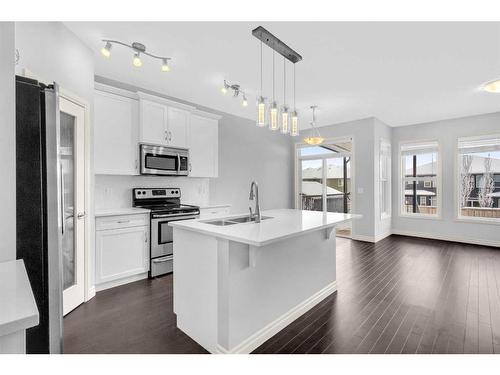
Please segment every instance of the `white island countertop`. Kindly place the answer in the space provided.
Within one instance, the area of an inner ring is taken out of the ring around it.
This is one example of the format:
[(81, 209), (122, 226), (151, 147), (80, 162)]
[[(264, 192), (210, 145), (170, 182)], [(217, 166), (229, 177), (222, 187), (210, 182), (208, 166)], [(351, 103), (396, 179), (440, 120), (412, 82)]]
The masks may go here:
[[(304, 233), (333, 227), (359, 217), (360, 215), (337, 213), (325, 213), (313, 211), (290, 209), (263, 210), (262, 216), (267, 216), (272, 218), (263, 220), (259, 223), (240, 223), (232, 225), (220, 226), (207, 223), (207, 221), (218, 220), (216, 219), (199, 219), (169, 222), (169, 225), (176, 228), (197, 232), (216, 237), (260, 247), (288, 238), (304, 234)], [(244, 216), (249, 214), (240, 214), (238, 215), (232, 215), (222, 218), (225, 219), (234, 218)]]
[(0, 263), (0, 337), (38, 325), (39, 321), (39, 314), (24, 264), (23, 260), (16, 260)]

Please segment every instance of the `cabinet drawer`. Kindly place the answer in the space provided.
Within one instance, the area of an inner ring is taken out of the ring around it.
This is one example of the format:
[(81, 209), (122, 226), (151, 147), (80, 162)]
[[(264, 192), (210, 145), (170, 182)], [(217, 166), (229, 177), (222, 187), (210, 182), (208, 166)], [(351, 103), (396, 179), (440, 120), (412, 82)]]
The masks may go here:
[(167, 273), (173, 272), (173, 257), (172, 255), (164, 257), (153, 259), (151, 261), (151, 277), (153, 277)]
[(148, 214), (134, 214), (132, 215), (110, 216), (104, 217), (100, 217), (96, 219), (96, 230), (103, 230), (125, 228), (129, 227), (144, 226), (149, 226), (149, 221)]
[(200, 211), (200, 218), (208, 218), (217, 216), (221, 216), (230, 214), (230, 207), (215, 207), (211, 208), (209, 207), (207, 208), (201, 208)]

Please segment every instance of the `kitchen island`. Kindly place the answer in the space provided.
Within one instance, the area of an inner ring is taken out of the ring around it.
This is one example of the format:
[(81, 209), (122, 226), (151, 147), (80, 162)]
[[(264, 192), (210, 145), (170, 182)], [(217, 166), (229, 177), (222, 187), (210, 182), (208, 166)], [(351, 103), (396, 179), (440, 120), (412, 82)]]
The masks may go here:
[(245, 215), (234, 215), (220, 219), (205, 220), (201, 219), (172, 222), (174, 243), (174, 311), (177, 316), (177, 326), (211, 353), (249, 353), (336, 290), (336, 258), (335, 227), (352, 219), (357, 215), (285, 209), (263, 211), (261, 223), (245, 222)]

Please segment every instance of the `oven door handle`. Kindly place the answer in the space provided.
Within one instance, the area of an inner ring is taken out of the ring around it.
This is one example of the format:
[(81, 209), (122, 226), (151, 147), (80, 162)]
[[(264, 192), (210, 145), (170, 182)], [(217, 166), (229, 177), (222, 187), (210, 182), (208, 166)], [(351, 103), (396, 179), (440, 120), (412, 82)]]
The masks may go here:
[(152, 262), (155, 263), (161, 263), (169, 261), (173, 259), (173, 256), (168, 256), (168, 257), (156, 259), (152, 259)]
[[(158, 219), (169, 218), (174, 218), (177, 220), (179, 220), (179, 218), (186, 219), (196, 219), (197, 217), (197, 215), (193, 215), (177, 214), (168, 214), (164, 215), (156, 215), (152, 217), (152, 220)], [(172, 221), (174, 221), (173, 219)]]
[(181, 161), (180, 154), (177, 154), (177, 158), (178, 162), (177, 167), (177, 172), (180, 173)]

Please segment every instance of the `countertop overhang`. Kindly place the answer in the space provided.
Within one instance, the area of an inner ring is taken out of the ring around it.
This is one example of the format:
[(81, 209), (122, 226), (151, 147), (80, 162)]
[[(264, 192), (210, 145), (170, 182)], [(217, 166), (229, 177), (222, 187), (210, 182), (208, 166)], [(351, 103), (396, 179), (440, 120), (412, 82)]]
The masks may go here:
[(0, 336), (6, 335), (35, 326), (39, 324), (39, 314), (35, 300), (28, 277), (23, 260), (17, 260), (0, 263)]
[[(259, 223), (243, 223), (225, 226), (218, 226), (207, 223), (208, 219), (196, 219), (192, 220), (176, 221), (169, 223), (171, 227), (197, 232), (215, 237), (259, 247), (268, 245), (272, 243), (304, 234), (310, 232), (333, 227), (360, 217), (360, 215), (337, 213), (324, 213), (322, 212), (290, 209), (263, 210), (262, 216), (269, 216), (271, 219), (264, 220)], [(227, 218), (244, 216), (245, 214), (227, 216)]]

